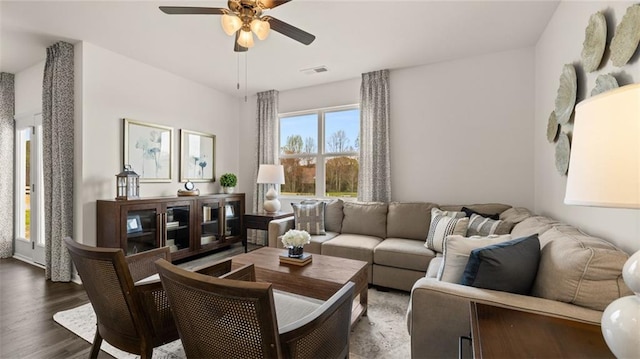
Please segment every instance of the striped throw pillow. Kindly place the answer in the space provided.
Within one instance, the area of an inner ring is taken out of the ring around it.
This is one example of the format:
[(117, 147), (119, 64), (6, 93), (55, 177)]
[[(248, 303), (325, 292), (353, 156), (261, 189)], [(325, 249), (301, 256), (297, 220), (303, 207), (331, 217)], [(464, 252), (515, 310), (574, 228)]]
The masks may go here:
[(477, 235), (482, 236), (487, 236), (493, 234), (501, 235), (510, 233), (514, 225), (513, 223), (501, 220), (495, 220), (481, 216), (476, 214), (472, 214), (469, 221), (467, 232), (467, 236), (473, 236)]
[[(456, 212), (453, 212), (453, 216), (448, 216), (452, 213), (447, 213), (435, 208), (432, 211), (431, 223), (425, 245), (428, 248), (434, 251), (441, 253), (443, 252), (445, 238), (449, 235), (457, 235), (466, 236), (469, 221), (469, 217), (455, 218)], [(461, 212), (464, 217), (463, 212)]]
[(313, 203), (292, 203), (294, 213), (295, 229), (308, 231), (307, 232), (312, 235), (326, 235), (325, 226), (325, 209), (326, 203), (322, 201), (318, 201)]

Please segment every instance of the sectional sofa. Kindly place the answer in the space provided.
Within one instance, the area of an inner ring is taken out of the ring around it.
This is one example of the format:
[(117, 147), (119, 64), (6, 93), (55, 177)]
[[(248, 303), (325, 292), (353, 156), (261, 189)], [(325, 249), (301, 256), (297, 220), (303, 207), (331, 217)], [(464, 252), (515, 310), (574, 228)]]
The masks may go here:
[[(458, 211), (463, 207), (482, 213), (501, 213), (512, 206), (502, 204), (476, 204), (464, 206), (441, 206), (435, 203), (423, 202), (410, 203), (406, 202), (377, 203), (345, 202), (339, 199), (327, 202), (324, 212), (325, 235), (311, 235), (311, 243), (305, 246), (305, 252), (362, 260), (369, 263), (369, 284), (407, 291), (410, 291), (416, 281), (424, 277), (431, 260), (437, 256), (437, 252), (424, 246), (430, 227), (432, 208), (439, 208), (450, 211)], [(279, 238), (288, 230), (295, 227), (294, 216), (269, 222), (269, 247), (284, 247)]]
[[(438, 280), (437, 273), (443, 259), (442, 255), (432, 261), (425, 277), (418, 280), (413, 287), (407, 315), (407, 324), (411, 339), (412, 358), (434, 358), (459, 357), (458, 337), (470, 334), (470, 305), (471, 301), (599, 325), (603, 311), (609, 303), (620, 297), (633, 294), (623, 282), (621, 274), (623, 266), (629, 255), (607, 241), (589, 235), (576, 228), (548, 217), (532, 215), (521, 209), (520, 218), (513, 217), (513, 210), (503, 212), (500, 217), (517, 223), (510, 234), (513, 239), (537, 234), (541, 247), (538, 267), (530, 294), (526, 295), (474, 287)], [(470, 357), (469, 353), (465, 351), (465, 357)]]
[[(615, 299), (632, 294), (623, 281), (621, 271), (629, 255), (605, 240), (591, 236), (574, 227), (544, 216), (538, 216), (523, 208), (516, 208), (503, 204), (485, 204), (442, 206), (432, 203), (356, 203), (337, 200), (326, 203), (324, 214), (325, 235), (311, 235), (311, 243), (305, 246), (305, 251), (366, 261), (369, 265), (369, 284), (412, 292), (407, 315), (407, 324), (411, 339), (411, 352), (413, 358), (438, 358), (459, 357), (458, 338), (470, 333), (469, 306), (471, 301), (480, 302), (599, 325), (604, 308)], [(427, 248), (424, 241), (432, 229), (432, 212), (435, 207), (453, 214), (463, 209), (483, 213), (513, 226), (504, 239), (489, 237), (485, 240), (506, 241), (510, 239), (536, 237), (539, 250), (530, 291), (522, 294), (458, 284), (460, 274), (451, 276), (454, 243), (467, 243), (471, 238), (450, 235), (442, 245), (449, 250)], [(294, 217), (271, 221), (269, 228), (269, 246), (282, 247), (280, 237), (295, 224)]]

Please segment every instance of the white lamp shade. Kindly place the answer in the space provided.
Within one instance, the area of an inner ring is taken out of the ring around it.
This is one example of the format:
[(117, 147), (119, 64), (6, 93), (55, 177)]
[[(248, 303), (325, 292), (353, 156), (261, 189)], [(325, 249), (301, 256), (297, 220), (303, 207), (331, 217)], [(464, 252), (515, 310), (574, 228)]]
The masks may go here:
[(250, 31), (241, 30), (237, 41), (238, 45), (239, 45), (246, 48), (250, 48), (254, 46), (254, 41), (252, 32)]
[(223, 30), (226, 34), (230, 36), (232, 35), (242, 27), (242, 20), (238, 17), (234, 15), (224, 14), (223, 14), (221, 18), (221, 23)]
[(270, 29), (270, 25), (268, 21), (264, 21), (259, 19), (253, 19), (250, 25), (251, 29), (256, 35), (260, 40), (264, 40), (268, 37)]
[(583, 101), (577, 105), (576, 109), (567, 184), (564, 203), (568, 204), (605, 207), (640, 208), (640, 84), (625, 86), (606, 92)]
[(285, 182), (284, 169), (282, 165), (266, 164), (260, 164), (258, 174), (257, 183), (262, 184), (284, 184)]

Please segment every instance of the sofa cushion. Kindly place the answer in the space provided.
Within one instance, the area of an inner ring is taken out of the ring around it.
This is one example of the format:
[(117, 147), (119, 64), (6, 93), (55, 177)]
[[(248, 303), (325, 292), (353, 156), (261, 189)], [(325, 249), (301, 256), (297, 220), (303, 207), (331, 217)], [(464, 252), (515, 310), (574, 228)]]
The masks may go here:
[(541, 240), (549, 242), (542, 248), (540, 263), (537, 276), (532, 291), (532, 295), (540, 297), (569, 303), (601, 311), (616, 298), (633, 294), (622, 280), (621, 272), (628, 255), (613, 245), (601, 239), (590, 236), (573, 227), (564, 225), (551, 228), (541, 236)]
[(304, 230), (313, 235), (325, 235), (325, 202), (321, 201), (304, 201), (300, 203), (291, 203), (294, 212), (295, 230)]
[(467, 236), (475, 236), (473, 235), (485, 236), (493, 234), (498, 234), (498, 235), (510, 233), (513, 227), (513, 223), (500, 220), (495, 220), (485, 217), (473, 213), (470, 218), (467, 230)]
[(387, 237), (412, 239), (424, 241), (427, 236), (431, 219), (431, 212), (432, 208), (437, 208), (436, 204), (424, 202), (418, 203), (411, 203), (391, 202), (388, 207), (387, 222)]
[(537, 273), (540, 255), (540, 246), (537, 234), (528, 237), (520, 238), (472, 250), (462, 278), (461, 284), (475, 287), (502, 291), (525, 295), (529, 294)]
[(423, 242), (411, 239), (399, 238), (387, 238), (374, 248), (374, 263), (376, 264), (399, 268), (407, 269), (426, 272), (428, 266), (431, 259), (435, 257), (436, 253), (429, 249), (423, 246)]
[(374, 249), (383, 239), (373, 236), (353, 234), (346, 234), (344, 233), (336, 237), (323, 243), (321, 253), (323, 255), (328, 255), (365, 261), (372, 265), (373, 261), (373, 257)]
[(470, 217), (474, 214), (494, 220), (498, 220), (499, 218), (499, 214), (489, 214), (481, 213), (467, 207), (463, 206), (461, 209), (462, 213), (463, 211), (467, 217)]
[[(442, 253), (443, 251), (443, 242), (448, 235), (460, 235), (464, 236), (466, 234), (469, 221), (469, 217), (456, 218), (445, 215), (451, 213), (444, 212), (436, 208), (432, 209), (432, 217), (426, 241), (424, 245), (431, 250)], [(458, 212), (463, 214), (465, 212)]]
[(310, 253), (314, 253), (321, 254), (321, 248), (323, 243), (327, 241), (332, 239), (341, 233), (327, 231), (325, 235), (312, 235), (309, 243), (304, 246), (304, 251)]
[(343, 208), (344, 216), (341, 233), (374, 236), (381, 238), (386, 238), (387, 212), (388, 207), (386, 203), (371, 202), (367, 203), (357, 202), (344, 202)]
[(439, 270), (442, 264), (444, 258), (442, 253), (436, 253), (436, 256), (430, 260), (425, 276), (425, 277), (430, 278), (437, 278)]
[(513, 207), (506, 210), (499, 215), (499, 219), (507, 221), (516, 224), (521, 222), (527, 218), (534, 215), (527, 209), (523, 207)]
[(561, 223), (556, 220), (547, 217), (541, 216), (533, 216), (525, 219), (519, 223), (514, 226), (511, 232), (512, 237), (517, 238), (523, 237), (527, 237), (533, 234), (541, 235), (552, 227)]
[(512, 236), (508, 235), (494, 235), (483, 237), (478, 236), (472, 237), (466, 237), (458, 235), (452, 235), (447, 237), (444, 246), (444, 251), (443, 258), (436, 277), (440, 280), (453, 283), (460, 283), (471, 252), (475, 249), (511, 240)]
[(512, 207), (509, 205), (497, 203), (488, 203), (486, 204), (482, 204), (460, 205), (444, 205), (439, 207), (443, 210), (450, 211), (462, 211), (462, 208), (465, 207), (474, 211), (490, 215), (493, 214), (499, 214)]
[(325, 209), (325, 230), (327, 231), (336, 232), (340, 233), (342, 231), (343, 213), (343, 203), (344, 203), (342, 199), (335, 199), (327, 202)]

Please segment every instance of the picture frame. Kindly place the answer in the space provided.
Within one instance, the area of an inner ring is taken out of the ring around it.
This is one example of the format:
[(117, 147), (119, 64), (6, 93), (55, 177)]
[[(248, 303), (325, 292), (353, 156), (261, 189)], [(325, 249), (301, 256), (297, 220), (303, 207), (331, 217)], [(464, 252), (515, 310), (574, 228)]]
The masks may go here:
[(123, 167), (128, 164), (140, 176), (140, 182), (171, 182), (173, 169), (173, 128), (165, 126), (137, 121), (124, 118), (123, 161)]
[(137, 233), (142, 232), (143, 228), (142, 227), (141, 220), (139, 215), (129, 215), (127, 218), (127, 234)]
[(180, 129), (180, 182), (215, 182), (215, 135), (206, 133)]

